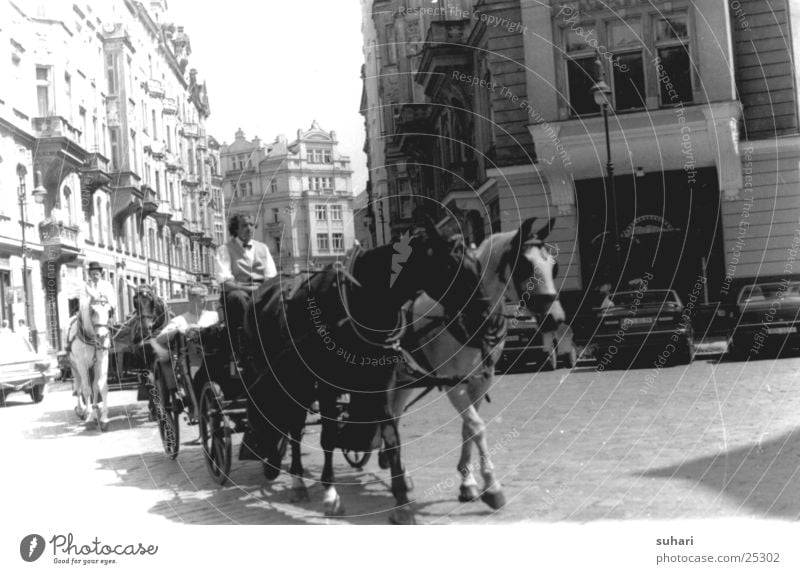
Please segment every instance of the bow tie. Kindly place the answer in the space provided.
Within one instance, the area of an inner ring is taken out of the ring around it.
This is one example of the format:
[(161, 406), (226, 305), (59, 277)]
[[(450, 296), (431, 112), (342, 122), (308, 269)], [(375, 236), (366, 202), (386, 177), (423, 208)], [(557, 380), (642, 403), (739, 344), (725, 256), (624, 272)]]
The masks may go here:
[(247, 250), (252, 248), (254, 246), (250, 243), (246, 243), (248, 244), (243, 244), (243, 248)]

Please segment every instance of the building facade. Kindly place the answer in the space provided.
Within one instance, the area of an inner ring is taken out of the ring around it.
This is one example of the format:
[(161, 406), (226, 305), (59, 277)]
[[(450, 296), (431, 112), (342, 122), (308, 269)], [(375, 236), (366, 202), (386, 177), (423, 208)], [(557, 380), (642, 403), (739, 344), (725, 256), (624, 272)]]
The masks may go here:
[[(797, 60), (800, 7), (785, 0), (767, 2), (712, 0), (700, 3), (677, 0), (550, 1), (518, 0), (377, 0), (365, 3), (365, 54), (376, 72), (373, 90), (366, 89), (366, 110), (380, 110), (382, 129), (368, 127), (367, 148), (384, 152), (391, 233), (407, 228), (415, 196), (434, 197), (463, 233), (476, 243), (493, 231), (514, 229), (526, 217), (558, 218), (549, 240), (558, 254), (562, 294), (580, 306), (585, 292), (605, 283), (620, 286), (652, 273), (651, 287), (673, 287), (684, 297), (699, 285), (708, 301), (723, 301), (755, 277), (777, 277), (796, 272), (789, 261), (800, 222), (798, 101)], [(606, 129), (592, 89), (602, 79), (610, 87), (609, 143), (615, 176), (613, 189), (607, 176)], [(620, 246), (620, 266), (616, 265), (616, 244)]]
[[(170, 22), (165, 0), (144, 3), (116, 0), (105, 2), (0, 4), (0, 40), (11, 52), (2, 65), (0, 90), (0, 269), (4, 314), (25, 314), (21, 293), (21, 228), (16, 190), (20, 185), (17, 166), (24, 167), (27, 209), (23, 219), (26, 230), (31, 330), (37, 331), (38, 343), (54, 351), (61, 348), (69, 314), (75, 311), (88, 260), (100, 262), (117, 292), (117, 319), (132, 312), (132, 285), (151, 283), (167, 299), (182, 293), (187, 282), (210, 279), (215, 242), (214, 223), (223, 208), (218, 150), (210, 150), (204, 124), (210, 112), (206, 86), (188, 64), (192, 46), (183, 28)], [(36, 204), (31, 196), (36, 188), (42, 202)]]
[(270, 144), (263, 144), (259, 138), (247, 140), (242, 130), (237, 131), (233, 143), (221, 145), (220, 154), (224, 174), (223, 185), (226, 203), (230, 214), (246, 212), (253, 215), (257, 226), (256, 237), (268, 245), (280, 272), (290, 274), (320, 267), (339, 259), (354, 245), (353, 192), (349, 157), (340, 153), (335, 131), (325, 131), (314, 121), (308, 130), (298, 130), (296, 140), (289, 142), (285, 135), (280, 135)]

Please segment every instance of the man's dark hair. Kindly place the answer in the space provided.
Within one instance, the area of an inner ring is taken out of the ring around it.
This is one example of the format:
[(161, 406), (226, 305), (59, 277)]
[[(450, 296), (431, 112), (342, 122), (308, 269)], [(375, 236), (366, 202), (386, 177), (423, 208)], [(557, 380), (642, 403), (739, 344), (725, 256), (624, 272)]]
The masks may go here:
[(235, 214), (230, 217), (228, 223), (228, 232), (230, 237), (232, 238), (237, 236), (238, 229), (240, 221), (247, 219), (253, 220), (252, 215), (244, 213), (238, 213), (240, 214)]

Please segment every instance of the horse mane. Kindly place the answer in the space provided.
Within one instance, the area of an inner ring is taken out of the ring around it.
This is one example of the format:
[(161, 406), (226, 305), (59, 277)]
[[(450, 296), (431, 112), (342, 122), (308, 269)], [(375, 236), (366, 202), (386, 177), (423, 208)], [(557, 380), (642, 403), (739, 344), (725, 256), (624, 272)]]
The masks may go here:
[(486, 238), (475, 251), (475, 255), (479, 262), (484, 273), (484, 285), (492, 298), (499, 297), (507, 288), (509, 281), (503, 275), (503, 269), (506, 264), (514, 265), (514, 262), (509, 258), (513, 258), (513, 243), (517, 230), (492, 234)]

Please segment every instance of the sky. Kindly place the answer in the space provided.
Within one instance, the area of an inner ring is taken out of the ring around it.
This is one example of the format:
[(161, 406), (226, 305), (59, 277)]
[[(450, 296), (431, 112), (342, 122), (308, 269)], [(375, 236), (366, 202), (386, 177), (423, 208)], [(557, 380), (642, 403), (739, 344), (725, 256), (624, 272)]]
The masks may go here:
[(360, 4), (358, 0), (226, 0), (219, 2), (204, 0), (168, 0), (169, 20), (184, 27), (190, 38), (192, 51), (189, 63), (207, 83), (211, 114), (206, 123), (207, 132), (221, 142), (231, 143), (238, 128), (242, 129), (249, 140), (258, 135), (264, 143), (271, 142), (281, 133), (294, 141), (298, 129), (307, 130), (315, 119), (325, 131), (336, 130), (341, 153), (351, 156), (352, 186), (356, 193), (365, 189), (367, 177), (363, 117), (359, 113), (362, 89), (360, 70), (363, 61)]

